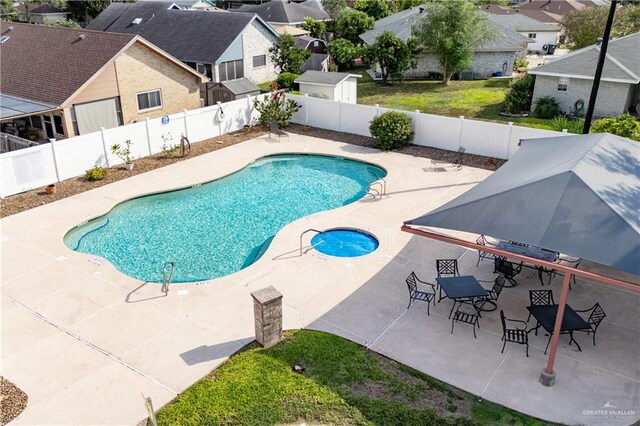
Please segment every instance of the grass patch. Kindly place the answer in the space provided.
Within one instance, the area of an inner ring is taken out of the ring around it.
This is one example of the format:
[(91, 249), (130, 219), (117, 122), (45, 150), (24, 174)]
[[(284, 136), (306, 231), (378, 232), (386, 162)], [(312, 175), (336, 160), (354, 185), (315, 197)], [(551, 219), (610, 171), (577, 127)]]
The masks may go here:
[[(160, 425), (267, 425), (305, 422), (313, 424), (406, 425), (540, 425), (544, 423), (491, 403), (477, 401), (475, 397), (370, 351), (348, 340), (326, 333), (310, 331), (294, 331), (289, 333), (286, 340), (270, 349), (258, 348), (255, 344), (235, 355), (208, 376), (190, 387), (156, 414)], [(292, 372), (292, 365), (303, 360), (308, 366), (305, 375)]]

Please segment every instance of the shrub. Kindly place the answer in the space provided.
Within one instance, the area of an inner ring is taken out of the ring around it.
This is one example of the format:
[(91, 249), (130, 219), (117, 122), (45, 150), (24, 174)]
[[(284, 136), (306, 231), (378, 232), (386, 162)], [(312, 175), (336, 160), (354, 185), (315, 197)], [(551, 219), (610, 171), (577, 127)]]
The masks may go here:
[(511, 82), (509, 91), (506, 95), (504, 102), (504, 107), (506, 111), (513, 114), (522, 113), (530, 110), (532, 99), (535, 80), (534, 76), (526, 75), (525, 76), (514, 80)]
[(264, 97), (263, 101), (259, 101), (258, 98), (254, 99), (254, 106), (260, 114), (259, 118), (259, 122), (264, 125), (270, 125), (275, 122), (281, 128), (288, 126), (290, 120), (294, 113), (298, 111), (301, 107), (301, 105), (291, 99), (286, 99), (285, 93), (281, 90), (278, 90), (278, 85), (272, 85), (272, 90), (270, 94)]
[(278, 87), (285, 89), (291, 89), (293, 88), (295, 79), (299, 77), (299, 74), (298, 74), (286, 72), (279, 74), (276, 80)]
[(413, 135), (412, 119), (405, 114), (393, 111), (389, 111), (380, 115), (372, 120), (369, 128), (371, 135), (375, 138), (377, 147), (385, 151), (404, 147), (408, 145)]
[(549, 119), (556, 117), (560, 114), (560, 108), (558, 103), (555, 98), (550, 96), (546, 96), (538, 99), (535, 104), (533, 110), (534, 116), (538, 118)]
[(616, 117), (605, 118), (595, 121), (590, 129), (590, 133), (609, 133), (638, 141), (640, 141), (640, 122), (630, 114), (626, 113)]
[(131, 140), (127, 138), (122, 148), (120, 144), (115, 144), (111, 146), (111, 152), (120, 158), (124, 163), (131, 164), (133, 161), (131, 150)]
[(530, 62), (525, 59), (515, 59), (514, 64), (514, 69), (517, 70), (526, 70), (528, 66), (529, 63)]
[(97, 166), (90, 169), (85, 172), (85, 180), (90, 181), (96, 181), (101, 180), (105, 178), (107, 174), (107, 169), (103, 167)]
[(566, 129), (570, 133), (581, 134), (584, 124), (584, 120), (580, 119), (571, 119), (561, 116), (559, 116), (552, 119), (551, 124), (554, 130), (559, 131)]

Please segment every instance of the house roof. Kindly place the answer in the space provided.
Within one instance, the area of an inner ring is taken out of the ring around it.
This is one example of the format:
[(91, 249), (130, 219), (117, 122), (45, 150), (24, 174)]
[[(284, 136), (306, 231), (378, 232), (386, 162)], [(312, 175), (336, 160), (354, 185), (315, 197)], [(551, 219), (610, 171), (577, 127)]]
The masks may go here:
[(324, 72), (320, 71), (308, 70), (301, 75), (297, 78), (295, 80), (296, 83), (304, 83), (324, 85), (336, 85), (348, 78), (353, 77), (359, 78), (362, 76), (347, 73), (331, 72)]
[[(29, 8), (29, 14), (53, 14), (68, 13), (59, 8), (47, 3), (39, 4)], [(26, 9), (25, 5), (21, 3), (17, 8), (20, 13), (26, 13)]]
[[(423, 7), (413, 7), (381, 19), (376, 21), (373, 29), (359, 36), (365, 43), (370, 44), (374, 43), (375, 39), (383, 32), (390, 31), (403, 40), (407, 40), (411, 35), (411, 29), (414, 22), (426, 15)], [(494, 15), (486, 14), (488, 19), (499, 31), (500, 35), (497, 39), (480, 46), (475, 47), (475, 51), (518, 51), (522, 50), (523, 45), (534, 41), (519, 34), (515, 31), (500, 24), (494, 21)]]
[[(610, 40), (602, 75), (602, 80), (635, 84), (640, 83), (640, 55), (638, 55), (638, 47), (640, 43), (640, 32), (623, 37)], [(552, 62), (530, 70), (530, 74), (561, 76), (588, 79), (593, 79), (600, 51), (600, 46), (593, 45), (573, 52)]]
[(309, 46), (309, 44), (315, 41), (319, 41), (320, 42), (324, 45), (326, 45), (325, 41), (321, 39), (309, 36), (310, 35), (305, 35), (298, 37), (296, 40), (296, 46), (305, 49)]
[(558, 32), (559, 28), (556, 26), (541, 22), (519, 13), (514, 13), (510, 14), (494, 15), (491, 18), (492, 21), (518, 32), (534, 31), (535, 32)]
[(0, 22), (1, 35), (9, 37), (0, 50), (1, 89), (3, 94), (24, 98), (49, 104), (60, 105), (117, 54), (134, 40), (134, 35), (117, 34), (8, 22)]
[(294, 36), (306, 35), (309, 34), (309, 31), (299, 28), (293, 26), (287, 25), (275, 26), (276, 25), (273, 26), (277, 33), (281, 35), (286, 34), (288, 34)]
[(586, 7), (593, 6), (605, 6), (609, 4), (607, 1), (603, 0), (524, 0), (513, 7), (523, 10), (539, 10), (560, 15), (564, 15), (575, 10), (580, 10)]
[(10, 22), (0, 22), (0, 33), (10, 38), (2, 44), (0, 51), (0, 61), (1, 89), (3, 95), (8, 95), (42, 103), (59, 106), (69, 99), (109, 63), (132, 44), (138, 41), (204, 82), (208, 79), (141, 38), (131, 34), (107, 33), (82, 29), (74, 29)]
[(223, 86), (229, 90), (236, 95), (239, 95), (253, 92), (260, 91), (259, 87), (254, 83), (246, 78), (241, 78), (239, 79), (227, 80), (220, 83)]
[(244, 12), (256, 13), (267, 22), (282, 23), (300, 23), (304, 22), (305, 17), (310, 17), (316, 20), (330, 20), (329, 15), (323, 10), (312, 6), (308, 6), (303, 3), (290, 2), (286, 0), (274, 0), (258, 5), (243, 5), (238, 10)]
[[(254, 19), (258, 21), (277, 38), (277, 33), (253, 13), (230, 12), (226, 13), (197, 10), (169, 10), (166, 3), (146, 1), (134, 3), (112, 3), (86, 27), (95, 30), (119, 33), (137, 34), (184, 62), (214, 63)], [(140, 24), (132, 24), (135, 19), (141, 19)]]

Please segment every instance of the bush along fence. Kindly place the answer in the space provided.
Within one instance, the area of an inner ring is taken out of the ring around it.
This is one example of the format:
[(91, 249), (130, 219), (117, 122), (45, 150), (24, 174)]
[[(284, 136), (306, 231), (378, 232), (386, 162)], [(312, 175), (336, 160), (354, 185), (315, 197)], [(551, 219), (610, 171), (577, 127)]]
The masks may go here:
[(130, 155), (134, 160), (158, 153), (180, 144), (181, 136), (186, 136), (191, 143), (205, 140), (242, 129), (246, 125), (256, 121), (258, 114), (253, 105), (253, 98), (248, 98), (156, 118), (74, 137), (6, 153), (0, 154), (0, 198), (86, 174), (86, 170), (96, 167), (110, 167), (124, 163), (112, 150), (113, 145), (122, 145), (129, 141)]
[[(256, 121), (259, 114), (254, 105), (253, 98), (247, 98), (213, 106), (206, 107), (109, 129), (6, 153), (0, 154), (0, 197), (5, 197), (67, 179), (84, 175), (85, 171), (97, 166), (110, 167), (124, 163), (110, 150), (113, 145), (131, 141), (130, 150), (131, 156), (135, 159), (159, 153), (166, 149), (179, 144), (182, 134), (192, 143), (201, 141), (242, 129), (246, 125)], [(463, 145), (468, 153), (503, 159), (508, 159), (518, 148), (518, 143), (522, 139), (558, 136), (563, 133), (504, 124), (425, 114), (418, 112), (399, 111), (412, 118), (414, 135), (411, 143), (454, 151)], [(369, 127), (372, 119), (385, 112), (393, 110), (375, 106), (351, 104), (299, 95), (287, 95), (302, 106), (292, 117), (291, 122), (331, 130), (371, 137)], [(258, 95), (261, 100), (266, 95)]]

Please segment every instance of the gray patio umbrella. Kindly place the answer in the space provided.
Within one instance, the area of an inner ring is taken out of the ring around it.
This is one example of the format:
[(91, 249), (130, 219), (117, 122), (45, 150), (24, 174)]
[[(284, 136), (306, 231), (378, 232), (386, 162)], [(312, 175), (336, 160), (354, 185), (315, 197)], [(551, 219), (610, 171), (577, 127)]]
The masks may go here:
[(523, 243), (582, 258), (640, 275), (640, 143), (610, 134), (593, 134), (525, 140), (518, 151), (507, 163), (478, 185), (450, 202), (425, 215), (408, 221), (404, 224), (465, 231)]

